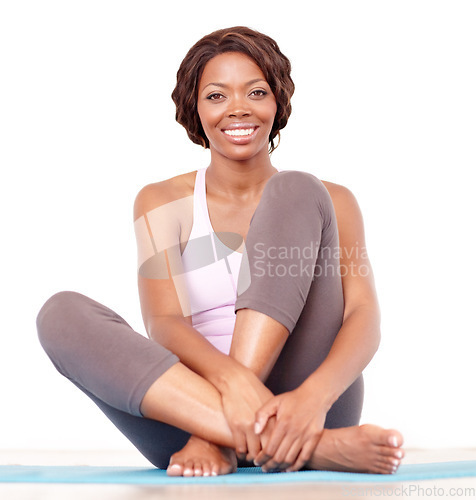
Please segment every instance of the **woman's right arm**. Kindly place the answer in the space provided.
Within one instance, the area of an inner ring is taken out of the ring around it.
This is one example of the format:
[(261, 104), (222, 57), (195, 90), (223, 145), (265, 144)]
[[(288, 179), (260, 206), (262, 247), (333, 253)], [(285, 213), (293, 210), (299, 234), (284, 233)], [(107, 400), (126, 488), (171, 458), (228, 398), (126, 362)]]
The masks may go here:
[(199, 333), (192, 325), (188, 296), (183, 283), (177, 277), (182, 271), (180, 248), (181, 229), (193, 215), (190, 209), (193, 197), (180, 197), (169, 180), (145, 186), (137, 195), (134, 205), (134, 223), (138, 252), (138, 282), (141, 310), (146, 330), (149, 337), (162, 345), (178, 356), (183, 364), (202, 376), (218, 387), (220, 383), (220, 375), (227, 373), (235, 368), (233, 360), (218, 350)]
[(181, 230), (191, 223), (190, 219), (193, 215), (193, 197), (182, 197), (171, 187), (170, 180), (146, 186), (138, 193), (134, 206), (134, 223), (138, 248), (139, 271), (138, 281), (141, 309), (144, 322), (148, 336), (178, 356), (182, 363), (212, 383), (222, 395), (225, 414), (234, 437), (237, 452), (240, 457), (254, 458), (261, 449), (259, 437), (254, 433), (255, 412), (273, 395), (252, 371), (236, 360), (218, 350), (193, 327), (188, 296), (180, 275), (183, 271), (181, 260)]

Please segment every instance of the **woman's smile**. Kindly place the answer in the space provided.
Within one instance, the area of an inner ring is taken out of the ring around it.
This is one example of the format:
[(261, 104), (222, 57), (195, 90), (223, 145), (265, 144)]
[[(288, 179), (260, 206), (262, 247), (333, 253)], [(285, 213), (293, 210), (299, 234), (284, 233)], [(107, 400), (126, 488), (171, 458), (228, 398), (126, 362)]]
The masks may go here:
[(223, 133), (231, 143), (244, 145), (249, 143), (256, 137), (259, 126), (251, 123), (246, 123), (236, 122), (230, 124), (223, 129), (222, 130)]

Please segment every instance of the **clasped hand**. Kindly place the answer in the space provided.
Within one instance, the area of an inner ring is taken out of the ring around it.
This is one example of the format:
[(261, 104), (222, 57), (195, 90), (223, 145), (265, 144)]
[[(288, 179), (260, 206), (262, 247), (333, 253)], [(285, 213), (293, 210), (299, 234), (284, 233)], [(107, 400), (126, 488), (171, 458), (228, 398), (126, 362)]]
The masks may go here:
[(323, 429), (326, 413), (316, 394), (312, 394), (302, 386), (292, 391), (275, 396), (264, 385), (250, 370), (243, 370), (229, 382), (226, 390), (222, 392), (222, 402), (226, 418), (232, 433), (238, 458), (253, 461), (265, 471), (279, 470), (296, 471), (301, 469), (310, 459), (319, 441)]
[[(309, 462), (321, 436), (327, 412), (319, 401), (315, 394), (310, 394), (301, 386), (294, 390), (275, 396), (264, 405), (256, 414), (255, 432), (261, 437), (262, 449), (253, 461), (266, 472), (275, 470), (298, 471)], [(272, 428), (268, 428), (272, 418)]]

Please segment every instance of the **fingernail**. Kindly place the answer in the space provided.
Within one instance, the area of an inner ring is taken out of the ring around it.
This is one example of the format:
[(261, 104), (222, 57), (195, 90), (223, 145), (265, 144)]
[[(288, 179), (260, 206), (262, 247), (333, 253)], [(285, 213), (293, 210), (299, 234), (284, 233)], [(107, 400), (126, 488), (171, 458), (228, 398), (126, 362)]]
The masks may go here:
[(399, 450), (395, 452), (395, 456), (399, 458), (402, 458), (403, 456), (403, 455), (402, 451)]
[(261, 424), (258, 422), (256, 422), (254, 426), (254, 430), (255, 434), (259, 434), (261, 431)]
[(398, 447), (398, 442), (397, 435), (396, 437), (395, 435), (390, 438), (390, 442), (394, 447)]
[(217, 476), (218, 475), (217, 472), (213, 471), (212, 470), (212, 474), (211, 472), (212, 476)]
[(399, 464), (399, 460), (395, 459), (393, 459), (392, 462), (394, 466), (398, 466)]

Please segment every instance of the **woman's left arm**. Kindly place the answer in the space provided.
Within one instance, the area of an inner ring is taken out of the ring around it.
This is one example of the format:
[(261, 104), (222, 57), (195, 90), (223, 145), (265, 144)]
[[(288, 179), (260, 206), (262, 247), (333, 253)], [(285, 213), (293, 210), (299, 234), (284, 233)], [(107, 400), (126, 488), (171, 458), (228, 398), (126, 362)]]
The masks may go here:
[(299, 470), (309, 460), (319, 440), (327, 412), (340, 395), (358, 378), (377, 350), (380, 339), (380, 313), (371, 265), (366, 251), (363, 218), (357, 201), (352, 193), (345, 187), (329, 183), (325, 183), (333, 202), (337, 218), (341, 253), (340, 261), (344, 296), (344, 313), (342, 325), (325, 360), (297, 389), (274, 397), (258, 411), (256, 421), (256, 428), (258, 433), (265, 429), (269, 417), (277, 416), (274, 428), (268, 438), (263, 450), (256, 459), (256, 463), (266, 470), (278, 469)]
[(326, 183), (334, 204), (338, 225), (341, 254), (340, 262), (344, 299), (344, 310), (343, 323), (328, 355), (322, 364), (303, 384), (326, 396), (328, 404), (332, 405), (337, 399), (359, 376), (377, 351), (380, 340), (380, 313), (372, 269), (366, 249), (363, 218), (356, 199), (348, 188), (334, 184)]

